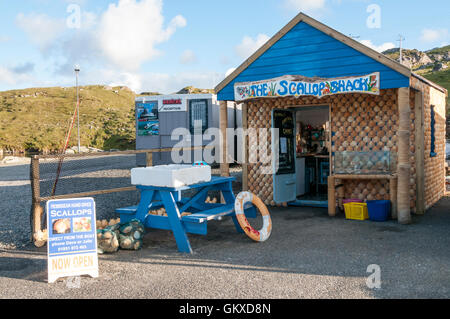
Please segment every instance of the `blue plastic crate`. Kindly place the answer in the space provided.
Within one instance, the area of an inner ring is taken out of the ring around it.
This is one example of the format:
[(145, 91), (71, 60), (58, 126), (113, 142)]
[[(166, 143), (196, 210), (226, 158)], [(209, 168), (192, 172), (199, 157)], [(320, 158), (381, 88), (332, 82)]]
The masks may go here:
[(390, 212), (391, 204), (389, 200), (376, 200), (372, 201), (366, 201), (368, 209), (369, 217), (370, 220), (373, 221), (383, 222), (388, 220), (390, 216)]

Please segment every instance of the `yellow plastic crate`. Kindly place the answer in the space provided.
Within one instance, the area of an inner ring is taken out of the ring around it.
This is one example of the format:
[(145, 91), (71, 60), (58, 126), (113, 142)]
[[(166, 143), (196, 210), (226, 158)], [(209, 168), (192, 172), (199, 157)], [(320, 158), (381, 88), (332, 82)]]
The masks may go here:
[(344, 207), (346, 219), (355, 220), (364, 220), (369, 219), (368, 209), (366, 203), (346, 203), (348, 204), (344, 204)]

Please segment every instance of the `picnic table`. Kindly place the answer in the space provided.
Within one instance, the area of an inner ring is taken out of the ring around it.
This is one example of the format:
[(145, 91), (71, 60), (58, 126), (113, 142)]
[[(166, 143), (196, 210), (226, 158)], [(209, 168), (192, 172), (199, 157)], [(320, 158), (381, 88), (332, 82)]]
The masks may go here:
[[(140, 192), (140, 200), (137, 206), (126, 207), (117, 209), (116, 212), (120, 214), (121, 222), (127, 222), (136, 219), (140, 220), (146, 228), (169, 230), (173, 232), (179, 252), (192, 253), (192, 249), (187, 234), (207, 235), (207, 223), (212, 220), (218, 220), (226, 216), (231, 216), (233, 220), (237, 232), (244, 233), (236, 218), (234, 210), (235, 196), (232, 190), (232, 182), (236, 179), (233, 177), (219, 177), (213, 176), (211, 181), (180, 187), (163, 187), (135, 185)], [(205, 203), (209, 191), (219, 191), (222, 193), (225, 203)], [(250, 204), (245, 207), (245, 215), (249, 218), (256, 218), (256, 208)], [(149, 215), (149, 211), (159, 209), (164, 207), (168, 216)], [(182, 198), (182, 191), (193, 190), (197, 192), (191, 197)], [(186, 212), (192, 213), (189, 215), (181, 216)]]

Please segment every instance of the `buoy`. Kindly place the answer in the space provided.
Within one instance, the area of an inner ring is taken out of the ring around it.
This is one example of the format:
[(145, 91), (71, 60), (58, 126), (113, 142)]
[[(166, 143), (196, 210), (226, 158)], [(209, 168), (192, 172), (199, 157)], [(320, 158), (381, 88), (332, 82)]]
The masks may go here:
[[(235, 203), (235, 209), (236, 217), (241, 227), (244, 231), (248, 237), (255, 241), (260, 242), (264, 242), (270, 237), (272, 229), (272, 224), (270, 214), (266, 206), (259, 197), (249, 192), (240, 192), (236, 198)], [(263, 217), (263, 225), (261, 230), (255, 230), (249, 223), (245, 215), (244, 211), (244, 207), (247, 202), (251, 202), (259, 211)]]

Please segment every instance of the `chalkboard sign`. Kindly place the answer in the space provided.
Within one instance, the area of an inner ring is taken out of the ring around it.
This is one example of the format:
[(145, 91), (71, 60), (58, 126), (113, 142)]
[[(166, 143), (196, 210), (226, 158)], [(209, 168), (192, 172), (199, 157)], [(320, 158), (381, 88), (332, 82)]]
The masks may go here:
[(275, 173), (279, 175), (284, 174), (295, 174), (295, 148), (294, 144), (295, 138), (295, 129), (294, 124), (293, 113), (289, 111), (281, 110), (275, 110), (273, 113), (273, 126), (275, 129), (279, 129), (279, 140), (278, 142), (279, 146), (278, 151), (278, 171)]

